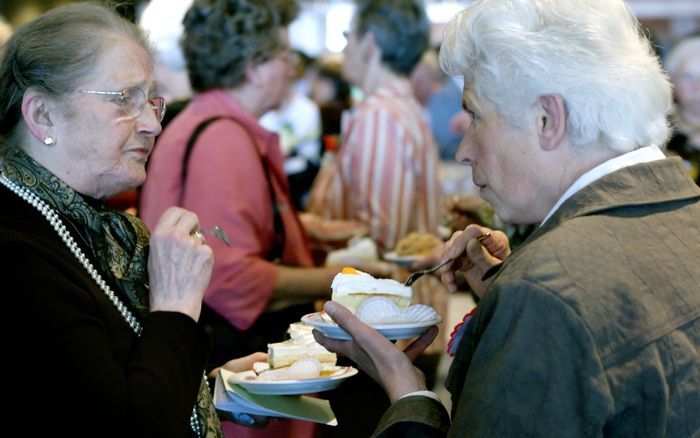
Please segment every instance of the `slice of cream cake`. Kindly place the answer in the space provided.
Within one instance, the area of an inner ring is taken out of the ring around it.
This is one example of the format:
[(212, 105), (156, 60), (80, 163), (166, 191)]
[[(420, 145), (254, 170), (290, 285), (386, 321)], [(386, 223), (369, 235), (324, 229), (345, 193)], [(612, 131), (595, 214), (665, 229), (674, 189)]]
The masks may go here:
[(331, 353), (315, 341), (312, 333), (313, 327), (307, 325), (302, 323), (291, 323), (288, 332), (291, 338), (282, 342), (268, 344), (268, 362), (273, 369), (289, 366), (297, 360), (305, 358), (316, 358), (321, 362), (322, 370), (331, 369), (335, 367), (337, 357), (335, 353)]
[(351, 312), (355, 313), (360, 304), (364, 301), (372, 297), (385, 297), (394, 301), (401, 310), (411, 304), (412, 296), (412, 289), (392, 279), (378, 279), (367, 273), (355, 269), (351, 267), (344, 267), (341, 272), (335, 276), (332, 282), (332, 300), (347, 307)]

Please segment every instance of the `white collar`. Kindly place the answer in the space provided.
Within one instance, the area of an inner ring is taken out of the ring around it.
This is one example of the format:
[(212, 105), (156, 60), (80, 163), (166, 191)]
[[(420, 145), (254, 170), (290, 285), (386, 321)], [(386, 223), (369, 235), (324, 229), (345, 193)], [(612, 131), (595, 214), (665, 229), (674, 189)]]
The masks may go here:
[(623, 168), (638, 164), (664, 159), (666, 157), (657, 145), (650, 145), (652, 146), (643, 147), (608, 160), (590, 170), (577, 179), (561, 197), (543, 220), (540, 225), (544, 224), (556, 211), (565, 201), (577, 192), (591, 183), (604, 176)]

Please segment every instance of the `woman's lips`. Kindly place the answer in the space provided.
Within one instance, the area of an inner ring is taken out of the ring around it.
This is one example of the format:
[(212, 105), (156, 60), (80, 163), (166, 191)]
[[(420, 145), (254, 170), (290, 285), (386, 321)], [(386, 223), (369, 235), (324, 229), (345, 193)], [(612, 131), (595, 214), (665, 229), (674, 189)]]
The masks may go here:
[(150, 154), (151, 150), (148, 148), (135, 148), (128, 151), (131, 152), (143, 158), (147, 158)]

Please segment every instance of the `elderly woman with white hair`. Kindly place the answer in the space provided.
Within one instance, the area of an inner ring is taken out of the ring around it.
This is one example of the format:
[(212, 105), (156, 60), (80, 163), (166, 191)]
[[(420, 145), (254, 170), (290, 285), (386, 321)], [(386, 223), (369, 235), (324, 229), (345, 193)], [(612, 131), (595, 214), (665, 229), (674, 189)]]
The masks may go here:
[(667, 145), (669, 151), (682, 157), (685, 161), (695, 182), (700, 184), (700, 36), (693, 36), (682, 40), (672, 48), (665, 59), (665, 66), (674, 85), (676, 107), (673, 115), (674, 133)]
[(666, 158), (660, 148), (668, 136), (667, 115), (671, 107), (671, 87), (646, 39), (640, 33), (635, 18), (622, 0), (476, 0), (453, 20), (446, 31), (440, 62), (449, 73), (464, 75), (463, 107), (471, 120), (455, 158), (472, 169), (474, 182), (502, 219), (517, 224), (539, 224), (538, 228), (511, 254), (505, 234), (473, 224), (451, 238), (441, 259), (452, 260), (441, 277), (452, 290), (460, 274), (482, 298), (477, 309), (453, 332), (449, 351), (455, 355), (446, 383), (452, 397), (452, 422), (436, 396), (428, 391), (411, 361), (437, 334), (432, 327), (403, 352), (336, 303), (326, 303), (326, 312), (354, 338), (349, 342), (315, 335), (322, 344), (355, 360), (384, 387), (392, 402), (375, 433), (380, 436), (656, 436), (677, 437), (700, 436), (700, 295), (697, 288), (700, 283), (700, 190), (688, 176), (680, 158)]

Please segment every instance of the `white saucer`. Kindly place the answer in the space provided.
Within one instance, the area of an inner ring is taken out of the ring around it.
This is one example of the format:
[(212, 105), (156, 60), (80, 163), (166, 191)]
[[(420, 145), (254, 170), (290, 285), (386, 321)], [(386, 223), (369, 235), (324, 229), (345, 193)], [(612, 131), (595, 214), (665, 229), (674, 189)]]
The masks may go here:
[[(373, 328), (390, 340), (395, 340), (415, 338), (424, 333), (428, 328), (441, 322), (442, 318), (439, 315), (428, 321), (416, 323), (411, 323), (372, 325)], [(323, 319), (321, 311), (302, 316), (301, 321), (312, 326), (327, 337), (332, 339), (345, 340), (352, 340), (351, 336), (335, 323), (330, 323)]]
[(315, 379), (267, 381), (251, 380), (243, 377), (248, 373), (238, 373), (234, 374), (229, 378), (228, 383), (240, 386), (249, 392), (254, 394), (275, 395), (290, 395), (315, 393), (330, 390), (339, 386), (344, 380), (357, 374), (357, 369), (350, 367), (339, 366), (334, 374), (329, 376)]

